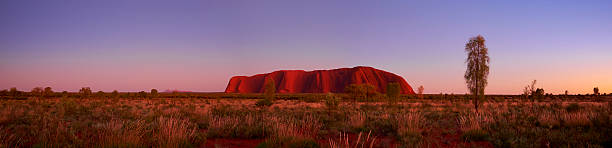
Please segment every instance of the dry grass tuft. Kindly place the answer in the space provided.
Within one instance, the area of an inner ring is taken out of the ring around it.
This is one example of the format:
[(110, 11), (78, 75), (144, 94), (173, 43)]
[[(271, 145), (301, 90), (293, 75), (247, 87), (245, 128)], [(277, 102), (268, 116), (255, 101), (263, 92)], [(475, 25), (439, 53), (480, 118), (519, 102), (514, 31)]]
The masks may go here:
[(593, 123), (591, 123), (591, 118), (592, 118), (596, 115), (594, 112), (585, 110), (580, 110), (580, 111), (568, 113), (564, 111), (561, 111), (560, 115), (562, 120), (564, 121), (564, 125), (567, 126), (571, 127), (578, 126), (589, 126)]
[(484, 112), (479, 113), (471, 112), (466, 113), (468, 114), (460, 115), (457, 120), (459, 124), (462, 131), (479, 130), (488, 130), (487, 124), (494, 122), (494, 120), (492, 116), (491, 115)]
[(408, 113), (400, 114), (396, 117), (397, 133), (400, 135), (407, 133), (421, 133), (421, 131), (424, 125), (425, 121), (425, 119), (422, 113), (418, 112), (406, 112)]
[(183, 147), (188, 145), (195, 140), (196, 135), (196, 127), (192, 123), (187, 120), (180, 119), (172, 117), (161, 117), (155, 122), (158, 126), (156, 131), (154, 131), (152, 135), (156, 142), (157, 146), (162, 147)]
[(114, 119), (110, 121), (101, 125), (99, 133), (99, 147), (115, 147), (138, 146), (144, 146), (145, 142), (143, 138), (149, 132), (144, 121), (142, 120), (132, 121), (128, 121)]
[(376, 136), (372, 136), (371, 131), (366, 135), (361, 132), (357, 135), (357, 137), (355, 141), (350, 140), (349, 135), (346, 133), (340, 133), (340, 136), (336, 139), (328, 139), (328, 143), (330, 148), (373, 148), (376, 141)]

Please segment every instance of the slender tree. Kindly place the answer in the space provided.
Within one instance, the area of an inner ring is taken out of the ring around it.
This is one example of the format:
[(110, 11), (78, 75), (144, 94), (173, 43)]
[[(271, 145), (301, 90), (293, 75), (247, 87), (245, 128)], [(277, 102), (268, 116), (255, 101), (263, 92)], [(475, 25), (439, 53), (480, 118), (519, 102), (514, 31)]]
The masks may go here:
[(479, 100), (484, 97), (484, 90), (487, 84), (488, 84), (487, 80), (489, 72), (489, 61), (488, 50), (485, 44), (485, 38), (480, 35), (471, 38), (465, 46), (465, 50), (467, 54), (467, 60), (466, 58), (467, 68), (464, 77), (466, 81), (467, 86), (471, 94), (474, 96), (473, 101), (475, 108), (476, 112), (478, 112), (478, 108)]
[(599, 88), (598, 87), (594, 87), (594, 90), (593, 88), (594, 95), (599, 95), (600, 93), (599, 92)]

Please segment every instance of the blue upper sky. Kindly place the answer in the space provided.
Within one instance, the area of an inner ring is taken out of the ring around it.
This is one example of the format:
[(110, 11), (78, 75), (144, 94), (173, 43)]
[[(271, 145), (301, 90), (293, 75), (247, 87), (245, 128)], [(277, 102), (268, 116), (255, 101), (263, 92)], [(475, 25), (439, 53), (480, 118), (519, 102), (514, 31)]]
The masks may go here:
[(57, 90), (74, 91), (85, 85), (97, 90), (139, 91), (154, 88), (199, 91), (223, 91), (230, 77), (236, 75), (250, 75), (284, 69), (302, 69), (309, 70), (359, 66), (371, 66), (403, 76), (415, 88), (423, 84), (427, 93), (467, 93), (463, 77), (465, 66), (464, 45), (470, 37), (482, 34), (487, 40), (491, 61), (491, 71), (487, 93), (498, 94), (518, 94), (529, 81), (538, 79), (538, 86), (553, 94), (568, 90), (572, 93), (587, 93), (597, 86), (604, 92), (612, 92), (612, 29), (612, 1), (354, 1), (311, 0), (307, 1), (249, 1), (222, 0), (216, 1), (184, 1), (130, 0), (126, 1), (94, 0), (3, 0), (0, 4), (0, 90), (15, 86), (25, 91), (37, 86), (50, 86)]

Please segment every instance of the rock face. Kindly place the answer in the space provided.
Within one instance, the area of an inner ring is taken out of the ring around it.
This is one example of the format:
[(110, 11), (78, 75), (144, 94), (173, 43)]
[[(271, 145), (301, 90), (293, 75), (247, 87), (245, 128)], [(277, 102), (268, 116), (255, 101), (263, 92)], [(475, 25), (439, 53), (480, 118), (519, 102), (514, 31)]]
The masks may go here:
[(326, 93), (330, 92), (335, 93), (343, 93), (345, 87), (351, 84), (362, 84), (366, 83), (376, 86), (378, 92), (385, 93), (386, 89), (388, 83), (396, 82), (400, 84), (401, 92), (403, 94), (415, 94), (411, 87), (402, 77), (392, 73), (369, 67), (358, 66), (353, 68), (344, 68), (329, 70), (317, 70), (313, 71), (293, 70), (284, 70), (263, 74), (259, 74), (252, 76), (235, 76), (230, 79), (225, 91), (227, 93), (262, 93), (264, 90), (264, 86), (265, 80), (269, 78), (274, 80), (277, 93)]

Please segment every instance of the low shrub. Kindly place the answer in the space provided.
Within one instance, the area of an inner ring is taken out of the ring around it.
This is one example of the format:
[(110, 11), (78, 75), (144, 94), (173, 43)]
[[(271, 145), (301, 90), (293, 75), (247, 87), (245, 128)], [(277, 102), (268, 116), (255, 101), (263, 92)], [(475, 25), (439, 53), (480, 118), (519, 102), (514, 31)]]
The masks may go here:
[(414, 132), (402, 132), (404, 133), (400, 133), (399, 132), (398, 139), (404, 147), (420, 147), (418, 146), (422, 143), (423, 137), (420, 133)]
[(466, 141), (486, 141), (490, 140), (490, 136), (489, 135), (486, 131), (477, 129), (473, 129), (475, 130), (470, 130), (466, 131), (461, 135), (461, 139), (462, 139)]
[(340, 102), (340, 98), (332, 94), (328, 94), (326, 97), (325, 101), (325, 105), (328, 109), (329, 110), (333, 110), (337, 109)]
[(570, 104), (565, 108), (567, 112), (573, 112), (577, 111), (581, 109), (581, 106), (578, 104), (576, 103), (572, 103)]
[(303, 101), (309, 103), (315, 103), (320, 102), (320, 99), (319, 98), (311, 97), (305, 97), (301, 99)]
[(273, 103), (273, 101), (269, 99), (263, 99), (258, 101), (254, 104), (258, 107), (268, 107), (272, 105)]

